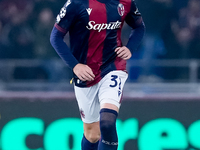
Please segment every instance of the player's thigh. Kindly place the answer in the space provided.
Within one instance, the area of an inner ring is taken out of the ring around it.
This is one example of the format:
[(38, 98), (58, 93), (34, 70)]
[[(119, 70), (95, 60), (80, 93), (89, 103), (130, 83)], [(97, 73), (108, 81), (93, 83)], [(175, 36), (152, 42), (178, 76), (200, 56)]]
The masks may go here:
[(115, 110), (117, 112), (119, 112), (119, 107), (113, 104), (109, 103), (105, 103), (101, 104), (101, 109), (105, 108)]
[[(106, 104), (111, 104), (119, 108), (121, 104), (122, 93), (124, 85), (127, 79), (128, 75), (126, 72), (122, 71), (113, 71), (109, 73), (99, 82), (101, 82), (99, 90), (99, 99), (101, 107), (101, 108), (105, 106)], [(108, 106), (110, 105), (106, 105)]]
[(74, 85), (75, 94), (78, 104), (81, 116), (82, 121), (89, 124), (90, 123), (97, 122), (99, 121), (99, 117), (100, 105), (98, 97), (98, 90), (97, 86), (88, 87), (86, 88), (82, 88), (75, 86)]

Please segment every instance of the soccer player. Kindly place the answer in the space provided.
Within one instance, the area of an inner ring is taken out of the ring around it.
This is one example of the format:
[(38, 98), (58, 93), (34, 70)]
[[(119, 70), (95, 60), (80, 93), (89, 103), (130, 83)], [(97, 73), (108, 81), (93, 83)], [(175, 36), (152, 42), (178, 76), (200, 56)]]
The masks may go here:
[[(118, 144), (118, 139), (116, 129), (116, 121), (121, 103), (122, 91), (123, 87), (128, 75), (126, 71), (126, 60), (130, 59), (135, 50), (136, 50), (142, 39), (144, 34), (145, 28), (141, 15), (138, 10), (134, 1), (135, 0), (68, 0), (62, 8), (56, 19), (56, 22), (52, 31), (50, 39), (52, 45), (58, 54), (73, 71), (74, 75), (74, 85), (75, 93), (84, 126), (84, 133), (81, 144), (82, 150), (117, 150)], [(123, 46), (121, 40), (121, 32), (124, 21), (132, 28), (127, 46)], [(69, 32), (70, 38), (70, 49), (63, 40), (63, 39), (67, 32)]]

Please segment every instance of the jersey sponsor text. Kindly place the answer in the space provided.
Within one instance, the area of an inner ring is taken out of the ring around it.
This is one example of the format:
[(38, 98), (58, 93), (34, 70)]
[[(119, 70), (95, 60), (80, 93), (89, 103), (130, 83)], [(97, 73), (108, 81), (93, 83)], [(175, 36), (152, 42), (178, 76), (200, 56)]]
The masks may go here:
[(107, 23), (96, 24), (95, 21), (90, 21), (88, 22), (88, 26), (85, 27), (89, 30), (93, 30), (91, 29), (95, 30), (98, 30), (99, 33), (101, 30), (109, 29), (107, 30), (112, 30), (117, 29), (121, 27), (122, 22), (121, 22), (117, 20), (116, 22), (111, 22), (107, 24)]

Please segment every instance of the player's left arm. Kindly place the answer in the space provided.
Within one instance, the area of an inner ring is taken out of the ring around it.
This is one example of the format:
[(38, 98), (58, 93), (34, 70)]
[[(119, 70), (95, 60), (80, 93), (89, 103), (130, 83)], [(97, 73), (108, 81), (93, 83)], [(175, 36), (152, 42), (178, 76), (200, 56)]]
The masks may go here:
[(131, 4), (131, 8), (129, 13), (127, 15), (125, 19), (126, 22), (132, 29), (128, 42), (126, 46), (130, 51), (132, 54), (135, 50), (136, 51), (142, 40), (145, 32), (145, 26), (143, 21), (142, 16), (138, 9), (134, 0), (132, 0)]

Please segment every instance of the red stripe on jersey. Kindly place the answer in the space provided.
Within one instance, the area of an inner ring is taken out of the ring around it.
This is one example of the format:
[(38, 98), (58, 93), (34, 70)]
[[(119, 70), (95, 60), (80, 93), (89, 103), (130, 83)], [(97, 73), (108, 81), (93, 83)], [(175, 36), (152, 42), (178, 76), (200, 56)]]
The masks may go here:
[[(123, 4), (125, 12), (123, 16), (121, 18), (121, 23), (122, 21), (121, 27), (119, 30), (118, 28), (117, 35), (117, 46), (120, 47), (122, 46), (121, 36), (121, 32), (123, 24), (125, 19), (125, 16), (129, 13), (131, 8), (131, 4), (132, 0), (119, 0), (119, 3)], [(115, 61), (115, 65), (117, 70), (126, 70), (126, 61), (118, 57), (117, 57)]]
[(56, 22), (54, 26), (61, 32), (66, 33), (67, 31), (59, 26)]
[[(104, 41), (106, 37), (106, 30), (101, 30), (100, 32), (97, 30), (92, 29), (91, 31), (90, 29), (90, 34), (88, 46), (87, 60), (86, 62), (88, 66), (92, 69), (96, 77), (95, 76), (95, 83), (97, 83), (101, 78), (100, 74), (101, 74), (100, 66), (102, 65), (103, 50), (104, 46)], [(91, 13), (88, 12), (89, 16), (89, 21), (92, 21), (93, 24), (96, 24), (96, 27), (94, 28), (98, 28), (99, 25), (97, 24), (107, 23), (107, 19), (106, 8), (105, 4), (101, 3), (96, 0), (89, 0), (89, 8), (91, 9)], [(89, 87), (90, 82), (88, 82), (87, 84)], [(94, 83), (94, 82), (92, 83), (93, 85)]]
[(120, 47), (122, 46), (121, 36), (121, 32), (122, 28), (123, 24), (122, 22), (121, 27), (119, 30), (118, 28), (117, 35), (117, 46)]

